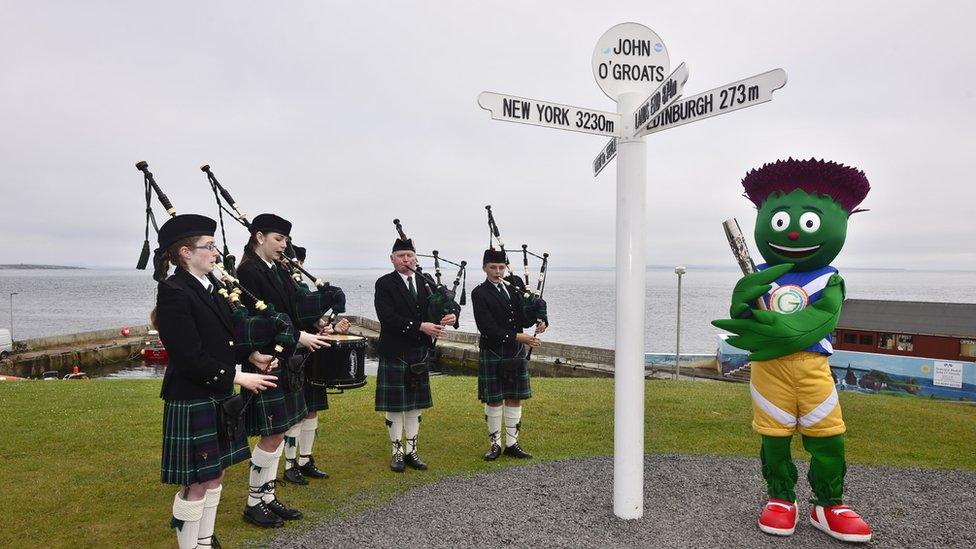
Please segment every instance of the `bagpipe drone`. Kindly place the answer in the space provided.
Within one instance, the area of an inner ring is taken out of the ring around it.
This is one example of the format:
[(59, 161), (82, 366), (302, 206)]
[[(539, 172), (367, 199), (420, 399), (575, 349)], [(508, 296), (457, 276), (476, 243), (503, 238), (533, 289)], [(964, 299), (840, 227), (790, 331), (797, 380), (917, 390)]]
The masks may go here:
[[(305, 328), (316, 331), (326, 324), (332, 324), (337, 316), (346, 311), (346, 297), (342, 289), (313, 275), (299, 264), (291, 237), (288, 236), (286, 252), (278, 263), (289, 272), (297, 293), (296, 316), (295, 320), (299, 328)], [(223, 223), (223, 213), (225, 212), (250, 231), (251, 223), (227, 190), (215, 177), (209, 165), (203, 165), (200, 169), (205, 173), (210, 184), (218, 207), (218, 212), (223, 240), (224, 254), (229, 259), (226, 263), (233, 271), (234, 257), (229, 254)], [(301, 281), (303, 275), (315, 285), (314, 291)]]
[[(263, 302), (241, 285), (239, 281), (225, 269), (223, 263), (218, 262), (215, 269), (219, 277), (212, 272), (206, 276), (230, 306), (232, 313), (235, 344), (252, 351), (266, 352), (277, 358), (290, 355), (294, 350), (297, 343), (297, 335), (293, 326), (287, 315), (277, 312), (272, 305)], [(176, 211), (166, 194), (162, 192), (149, 169), (147, 161), (139, 161), (135, 167), (144, 174), (146, 206), (146, 226), (144, 246), (136, 268), (144, 271), (150, 258), (149, 245), (149, 230), (150, 224), (158, 234), (159, 229), (152, 208), (151, 200), (153, 191), (169, 216), (176, 217)], [(257, 314), (251, 314), (239, 299), (243, 292), (256, 302)], [(154, 267), (158, 266), (163, 250), (158, 249), (152, 255)]]

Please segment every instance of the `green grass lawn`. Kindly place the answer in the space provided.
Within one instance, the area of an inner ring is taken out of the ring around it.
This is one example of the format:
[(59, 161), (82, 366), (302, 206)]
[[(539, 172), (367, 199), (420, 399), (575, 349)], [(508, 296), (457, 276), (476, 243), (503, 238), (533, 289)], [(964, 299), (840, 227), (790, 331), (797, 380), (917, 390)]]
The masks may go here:
[[(160, 380), (100, 380), (70, 382), (14, 382), (0, 384), (0, 402), (4, 415), (0, 428), (0, 478), (5, 481), (6, 502), (0, 546), (112, 546), (173, 547), (176, 539), (168, 525), (174, 487), (158, 483), (162, 402), (158, 397)], [(278, 493), (284, 501), (303, 510), (310, 519), (333, 517), (377, 505), (406, 490), (447, 476), (479, 472), (514, 465), (510, 458), (487, 464), (480, 458), (487, 447), (482, 405), (477, 402), (475, 377), (439, 377), (432, 379), (435, 407), (423, 415), (419, 448), (431, 470), (397, 475), (388, 470), (389, 446), (381, 414), (373, 410), (373, 385), (330, 398), (332, 409), (321, 414), (315, 457), (332, 478), (303, 487), (285, 487)], [(848, 430), (848, 460), (853, 463), (976, 470), (976, 406), (912, 398), (844, 393), (840, 395)], [(645, 447), (647, 452), (757, 456), (758, 438), (750, 429), (751, 409), (747, 384), (651, 381), (646, 384), (647, 405)], [(612, 454), (613, 380), (536, 378), (532, 381), (535, 397), (524, 405), (522, 444), (540, 460)], [(228, 470), (217, 522), (217, 534), (228, 547), (273, 534), (244, 524), (240, 517), (246, 493), (247, 467), (244, 462)], [(796, 440), (796, 456), (805, 456)]]

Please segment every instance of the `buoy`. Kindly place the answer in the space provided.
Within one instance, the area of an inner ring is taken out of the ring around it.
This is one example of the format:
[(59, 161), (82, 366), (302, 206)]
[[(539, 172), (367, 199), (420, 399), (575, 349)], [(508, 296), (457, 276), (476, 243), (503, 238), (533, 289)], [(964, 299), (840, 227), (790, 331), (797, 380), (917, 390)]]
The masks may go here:
[(121, 334), (126, 337), (128, 337), (129, 336), (131, 332), (129, 327), (123, 327), (121, 330)]

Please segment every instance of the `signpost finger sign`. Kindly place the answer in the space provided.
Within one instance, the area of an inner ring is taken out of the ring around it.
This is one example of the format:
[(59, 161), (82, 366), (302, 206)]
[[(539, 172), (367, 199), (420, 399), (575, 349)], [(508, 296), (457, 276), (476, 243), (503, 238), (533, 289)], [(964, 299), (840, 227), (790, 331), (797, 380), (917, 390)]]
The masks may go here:
[(771, 101), (773, 91), (781, 88), (786, 85), (787, 75), (783, 69), (775, 69), (770, 71), (728, 84), (682, 100), (661, 111), (657, 117), (650, 120), (644, 128), (639, 131), (637, 135), (646, 135), (670, 128)]
[(608, 136), (617, 136), (621, 127), (621, 116), (616, 113), (600, 111), (549, 102), (490, 92), (482, 92), (477, 99), (482, 108), (490, 111), (493, 119)]

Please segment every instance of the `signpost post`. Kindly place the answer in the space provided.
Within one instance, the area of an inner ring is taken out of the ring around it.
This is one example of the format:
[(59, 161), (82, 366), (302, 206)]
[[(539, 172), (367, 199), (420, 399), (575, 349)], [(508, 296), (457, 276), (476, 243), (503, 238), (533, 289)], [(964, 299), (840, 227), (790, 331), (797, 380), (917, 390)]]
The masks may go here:
[(496, 119), (612, 137), (592, 163), (594, 177), (617, 157), (615, 281), (616, 287), (614, 453), (613, 507), (615, 515), (624, 519), (637, 519), (643, 515), (644, 379), (644, 322), (647, 158), (644, 136), (658, 131), (769, 101), (773, 91), (786, 84), (785, 70), (777, 69), (709, 91), (679, 102), (689, 72), (683, 62), (669, 76), (670, 60), (668, 51), (659, 36), (646, 26), (630, 22), (616, 25), (604, 33), (597, 42), (592, 58), (593, 73), (598, 85), (618, 105), (615, 113), (489, 92), (481, 92), (477, 102)]

